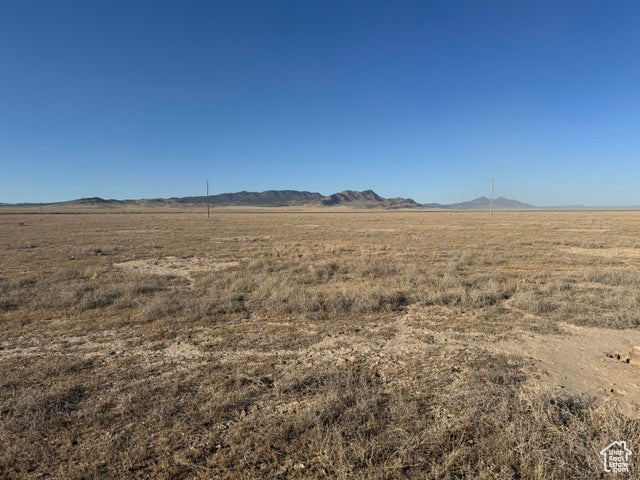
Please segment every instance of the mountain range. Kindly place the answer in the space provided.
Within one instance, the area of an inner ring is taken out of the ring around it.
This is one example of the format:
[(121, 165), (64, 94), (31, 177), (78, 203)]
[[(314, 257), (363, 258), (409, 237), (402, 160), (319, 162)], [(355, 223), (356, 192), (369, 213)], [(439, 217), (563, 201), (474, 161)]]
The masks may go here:
[[(484, 196), (470, 201), (451, 204), (442, 204), (436, 203), (420, 204), (409, 198), (383, 198), (371, 190), (359, 191), (347, 190), (329, 195), (324, 195), (314, 192), (291, 190), (269, 190), (261, 192), (250, 192), (246, 191), (205, 196), (198, 196), (127, 200), (105, 199), (98, 197), (82, 198), (70, 201), (50, 203), (28, 203), (12, 204), (0, 203), (0, 207), (19, 206), (51, 206), (104, 207), (121, 208), (129, 206), (146, 207), (162, 207), (196, 205), (203, 205), (207, 203), (213, 206), (268, 206), (272, 207), (283, 206), (326, 206), (330, 207), (345, 206), (359, 208), (405, 209), (488, 210), (491, 201)], [(503, 210), (536, 209), (531, 205), (510, 199), (500, 197), (495, 199), (493, 203), (494, 209)]]

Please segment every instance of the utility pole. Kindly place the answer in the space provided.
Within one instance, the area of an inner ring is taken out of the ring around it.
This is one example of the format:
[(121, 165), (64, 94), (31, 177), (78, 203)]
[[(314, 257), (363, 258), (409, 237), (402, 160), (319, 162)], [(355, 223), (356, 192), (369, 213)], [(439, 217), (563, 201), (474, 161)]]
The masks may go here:
[(493, 216), (493, 211), (494, 193), (494, 179), (491, 179), (491, 189), (490, 208), (490, 216)]
[(206, 195), (207, 213), (207, 217), (210, 218), (209, 196), (209, 181), (207, 177), (206, 184)]

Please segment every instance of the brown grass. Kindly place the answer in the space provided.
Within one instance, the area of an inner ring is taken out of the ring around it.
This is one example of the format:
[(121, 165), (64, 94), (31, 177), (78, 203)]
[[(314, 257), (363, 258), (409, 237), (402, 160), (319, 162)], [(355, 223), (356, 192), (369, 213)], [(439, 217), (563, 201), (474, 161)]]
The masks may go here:
[(627, 398), (559, 387), (525, 356), (496, 347), (505, 339), (559, 334), (563, 325), (638, 330), (640, 321), (640, 215), (636, 213), (514, 213), (398, 212), (298, 212), (269, 209), (253, 213), (216, 209), (209, 220), (203, 214), (0, 214), (0, 450), (0, 478), (501, 478), (605, 478), (598, 451), (614, 440), (624, 440), (640, 455), (640, 420), (619, 407)]

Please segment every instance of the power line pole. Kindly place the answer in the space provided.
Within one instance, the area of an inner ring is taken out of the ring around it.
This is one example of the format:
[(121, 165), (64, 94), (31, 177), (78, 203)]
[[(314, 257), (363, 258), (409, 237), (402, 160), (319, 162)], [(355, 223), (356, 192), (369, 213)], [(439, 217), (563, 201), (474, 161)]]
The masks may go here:
[(494, 179), (491, 179), (491, 189), (490, 208), (490, 216), (493, 216), (493, 212), (494, 194)]
[(206, 184), (206, 196), (207, 212), (207, 216), (209, 219), (210, 215), (209, 198), (209, 181), (207, 177)]

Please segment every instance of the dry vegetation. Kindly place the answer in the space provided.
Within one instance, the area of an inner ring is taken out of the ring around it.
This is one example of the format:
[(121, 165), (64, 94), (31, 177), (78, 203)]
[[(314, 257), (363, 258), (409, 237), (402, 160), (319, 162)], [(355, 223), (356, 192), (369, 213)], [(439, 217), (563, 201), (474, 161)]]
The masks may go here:
[[(640, 456), (640, 366), (627, 356), (631, 347), (640, 343), (640, 213), (505, 213), (401, 212), (288, 212), (273, 209), (256, 213), (216, 210), (209, 221), (203, 214), (0, 214), (0, 478), (460, 478), (493, 479), (605, 478), (598, 452), (613, 440), (624, 440)], [(633, 457), (631, 478), (639, 472)]]

